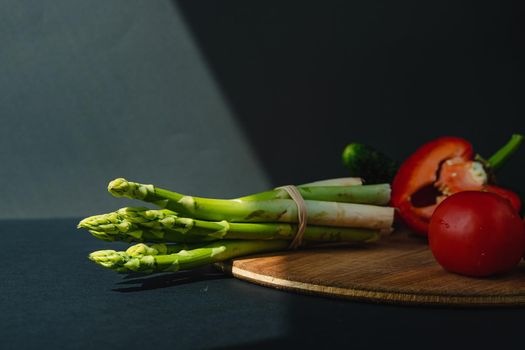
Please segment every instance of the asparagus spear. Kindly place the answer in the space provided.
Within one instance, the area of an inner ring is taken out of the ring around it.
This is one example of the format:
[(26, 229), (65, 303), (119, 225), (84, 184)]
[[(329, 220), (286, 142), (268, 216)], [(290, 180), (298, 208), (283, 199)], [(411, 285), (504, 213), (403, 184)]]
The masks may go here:
[(172, 244), (158, 243), (151, 245), (147, 245), (143, 243), (136, 244), (130, 247), (125, 252), (132, 257), (141, 257), (147, 255), (162, 255), (178, 253), (183, 250), (190, 250), (200, 248), (210, 243), (208, 242), (206, 243), (195, 243), (191, 244), (181, 243)]
[(320, 186), (352, 186), (361, 185), (363, 184), (363, 180), (361, 178), (357, 177), (346, 177), (342, 178), (337, 178), (322, 180), (317, 181), (304, 184), (299, 186), (300, 187), (305, 186), (303, 187)]
[[(125, 197), (142, 200), (197, 219), (236, 222), (297, 222), (297, 208), (295, 202), (289, 199), (280, 199), (257, 201), (244, 201), (240, 199), (226, 200), (194, 197), (181, 194), (153, 186), (128, 181), (119, 177), (108, 184), (108, 191), (116, 197)], [(394, 209), (389, 207), (383, 207), (359, 204), (305, 200), (308, 213), (308, 222), (315, 225), (349, 227), (379, 229), (392, 227)]]
[[(214, 222), (180, 217), (175, 213), (168, 210), (151, 210), (147, 208), (137, 208), (127, 207), (111, 213), (89, 217), (79, 222), (78, 227), (87, 229), (95, 236), (104, 240), (117, 240), (129, 242), (137, 241), (156, 242), (200, 242), (206, 240), (231, 239), (250, 239), (263, 240), (274, 239), (293, 240), (298, 225), (283, 223), (230, 223), (226, 221)], [(326, 242), (369, 242), (379, 239), (382, 230), (357, 228), (310, 225), (306, 227), (303, 238), (307, 241)]]
[[(159, 272), (172, 272), (196, 268), (216, 262), (227, 260), (240, 256), (283, 250), (287, 248), (289, 242), (280, 240), (262, 241), (238, 241), (228, 241), (214, 242), (200, 248), (179, 251), (173, 254), (135, 253), (131, 247), (125, 252), (120, 251), (108, 250), (95, 251), (89, 255), (89, 259), (102, 266), (116, 271), (121, 273), (134, 272), (152, 273)], [(141, 247), (144, 250), (148, 250)]]
[[(189, 235), (185, 234), (187, 230), (191, 228), (193, 222), (180, 218), (178, 229), (168, 230), (163, 229), (163, 220), (159, 217), (160, 211), (157, 215), (157, 221), (147, 219), (149, 211), (145, 208), (123, 208), (116, 212), (100, 215), (91, 216), (84, 219), (79, 223), (77, 227), (87, 229), (91, 234), (97, 238), (106, 241), (145, 242), (177, 242), (182, 243), (203, 242), (217, 240), (211, 236), (205, 236)], [(132, 212), (140, 210), (143, 215), (133, 215)], [(144, 223), (143, 227), (137, 225), (140, 220)], [(128, 212), (127, 219), (122, 215)], [(168, 217), (164, 221), (172, 219)], [(164, 225), (169, 224), (165, 221)]]
[[(380, 205), (387, 205), (390, 200), (391, 189), (389, 184), (378, 184), (376, 185), (348, 186), (301, 186), (297, 188), (304, 199), (309, 199), (321, 201), (326, 201)], [(290, 199), (289, 195), (284, 189), (276, 188), (276, 189), (240, 198), (239, 199), (244, 201), (253, 200), (257, 200)]]
[(112, 268), (118, 271), (121, 269), (123, 264), (134, 258), (141, 258), (145, 256), (162, 255), (179, 253), (184, 250), (190, 250), (200, 248), (204, 245), (195, 244), (191, 245), (183, 244), (156, 244), (148, 246), (148, 245), (141, 243), (129, 247), (125, 252), (110, 250), (103, 250), (94, 252), (89, 255), (90, 259), (105, 267)]
[[(345, 178), (338, 178), (316, 181), (297, 186), (298, 188), (323, 187), (342, 187), (359, 186), (363, 184), (362, 179), (357, 177), (347, 177)], [(266, 200), (271, 199), (289, 199), (288, 193), (281, 189), (277, 188), (273, 190), (251, 195), (240, 198), (238, 199), (247, 200), (261, 200), (261, 196), (264, 194)], [(324, 195), (324, 191), (317, 191), (317, 194), (307, 190), (302, 192), (303, 198), (308, 199), (317, 200), (344, 201), (342, 200), (337, 200), (337, 192), (332, 189), (328, 189), (327, 191), (331, 196)], [(318, 195), (323, 195), (323, 198), (331, 198), (329, 199), (325, 199), (317, 198)]]

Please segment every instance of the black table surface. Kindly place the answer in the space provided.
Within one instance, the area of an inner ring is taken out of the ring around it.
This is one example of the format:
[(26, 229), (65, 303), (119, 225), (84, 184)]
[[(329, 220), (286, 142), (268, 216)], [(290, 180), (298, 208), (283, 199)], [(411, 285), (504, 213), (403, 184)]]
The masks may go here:
[(189, 272), (144, 276), (120, 275), (96, 266), (85, 257), (93, 250), (124, 248), (123, 244), (100, 242), (86, 232), (75, 229), (77, 219), (51, 220), (9, 220), (1, 222), (2, 247), (0, 297), (0, 349), (50, 348), (154, 348), (199, 349), (310, 348), (342, 346), (346, 347), (373, 348), (401, 345), (408, 347), (438, 348), (454, 346), (482, 347), (523, 344), (525, 329), (525, 308), (467, 309), (408, 307), (362, 303), (283, 292), (255, 285), (226, 276), (211, 267)]

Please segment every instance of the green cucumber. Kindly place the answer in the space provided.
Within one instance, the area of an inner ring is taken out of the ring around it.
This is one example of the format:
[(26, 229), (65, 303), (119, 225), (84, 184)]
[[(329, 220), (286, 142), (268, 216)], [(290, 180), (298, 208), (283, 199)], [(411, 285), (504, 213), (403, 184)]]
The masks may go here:
[(399, 167), (399, 163), (381, 152), (367, 145), (359, 143), (351, 143), (346, 146), (342, 154), (343, 165), (349, 170), (349, 176), (362, 177), (366, 184), (391, 183)]

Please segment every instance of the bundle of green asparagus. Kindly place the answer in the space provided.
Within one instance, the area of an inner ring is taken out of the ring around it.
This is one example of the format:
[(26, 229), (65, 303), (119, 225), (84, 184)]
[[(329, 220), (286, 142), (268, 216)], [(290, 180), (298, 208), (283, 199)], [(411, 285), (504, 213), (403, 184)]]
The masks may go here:
[[(109, 182), (108, 190), (114, 197), (127, 197), (156, 205), (160, 209), (151, 209), (143, 207), (126, 207), (110, 213), (92, 216), (82, 220), (77, 227), (86, 229), (94, 236), (105, 241), (141, 242), (124, 251), (104, 250), (91, 253), (89, 258), (98, 264), (119, 272), (163, 272), (190, 269), (240, 256), (288, 249), (298, 230), (298, 206), (285, 189), (280, 188), (235, 199), (213, 199), (188, 196), (154, 186), (131, 182), (121, 178)], [(341, 178), (315, 182), (297, 186), (307, 211), (307, 225), (303, 233), (304, 246), (325, 242), (344, 242), (363, 243), (376, 241), (383, 234), (391, 231), (394, 213), (393, 208), (387, 206), (390, 200), (390, 184), (363, 185), (360, 178)]]

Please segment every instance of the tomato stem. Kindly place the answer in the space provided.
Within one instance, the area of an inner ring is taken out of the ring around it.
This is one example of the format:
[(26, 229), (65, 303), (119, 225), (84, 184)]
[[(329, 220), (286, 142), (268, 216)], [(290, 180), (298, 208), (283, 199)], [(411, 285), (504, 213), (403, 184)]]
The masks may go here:
[(510, 157), (519, 147), (524, 139), (523, 135), (517, 134), (513, 134), (509, 141), (500, 149), (489, 158), (488, 161), (489, 166), (495, 171), (502, 167), (503, 165)]

